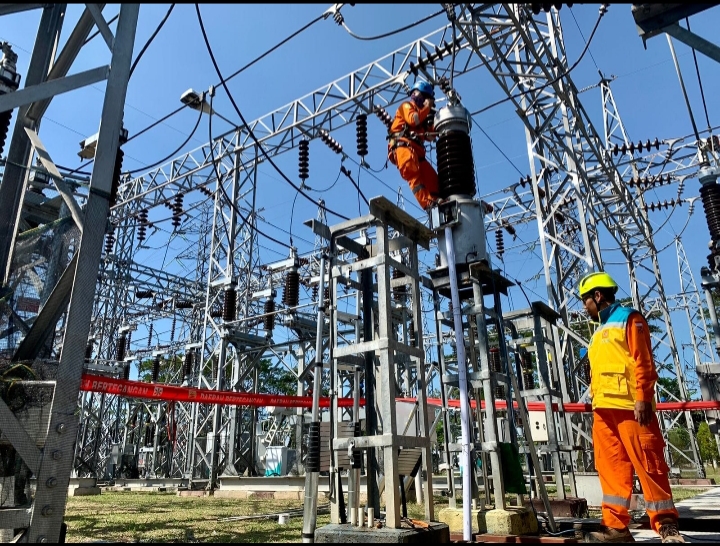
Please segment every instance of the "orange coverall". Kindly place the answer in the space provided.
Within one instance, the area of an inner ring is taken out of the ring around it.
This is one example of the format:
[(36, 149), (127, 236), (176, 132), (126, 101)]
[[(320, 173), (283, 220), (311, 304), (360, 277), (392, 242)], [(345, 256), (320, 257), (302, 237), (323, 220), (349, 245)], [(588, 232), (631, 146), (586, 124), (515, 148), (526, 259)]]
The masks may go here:
[(640, 313), (615, 303), (600, 312), (601, 326), (593, 336), (589, 348), (591, 372), (591, 393), (594, 416), (593, 439), (595, 450), (595, 465), (598, 472), (603, 493), (602, 510), (602, 525), (620, 530), (625, 529), (630, 520), (628, 511), (632, 492), (634, 470), (641, 484), (651, 528), (657, 532), (664, 517), (677, 520), (678, 513), (674, 505), (663, 451), (665, 443), (655, 414), (649, 426), (640, 426), (634, 415), (635, 400), (650, 402), (655, 409), (654, 388), (658, 376), (655, 368), (648, 324)]
[[(388, 146), (388, 160), (398, 167), (401, 177), (408, 182), (410, 188), (421, 207), (425, 210), (438, 196), (438, 176), (436, 172), (425, 158), (424, 140), (430, 141), (434, 138), (426, 136), (425, 122), (430, 112), (430, 106), (419, 108), (413, 101), (407, 101), (400, 105), (396, 113), (390, 132), (392, 136)], [(407, 134), (410, 130), (418, 136), (413, 139)], [(404, 132), (406, 136), (398, 136)]]

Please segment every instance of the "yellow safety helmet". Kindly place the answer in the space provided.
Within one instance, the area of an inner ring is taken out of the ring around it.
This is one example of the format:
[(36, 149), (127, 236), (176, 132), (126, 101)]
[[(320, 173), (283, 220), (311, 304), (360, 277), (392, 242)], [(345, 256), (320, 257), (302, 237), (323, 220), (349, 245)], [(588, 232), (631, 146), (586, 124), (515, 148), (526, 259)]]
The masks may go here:
[(578, 286), (578, 293), (581, 298), (586, 294), (597, 289), (607, 288), (613, 290), (613, 294), (617, 292), (618, 288), (617, 284), (609, 274), (605, 272), (600, 271), (598, 272), (593, 272), (586, 275), (582, 278)]

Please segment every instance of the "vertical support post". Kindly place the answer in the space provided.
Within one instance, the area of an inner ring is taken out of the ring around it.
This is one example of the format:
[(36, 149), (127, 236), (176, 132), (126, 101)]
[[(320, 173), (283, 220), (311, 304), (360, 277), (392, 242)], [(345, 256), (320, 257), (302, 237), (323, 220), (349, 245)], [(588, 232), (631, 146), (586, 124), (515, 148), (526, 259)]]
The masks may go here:
[(478, 353), (480, 364), (480, 372), (482, 377), (486, 377), (483, 381), (483, 391), (485, 402), (485, 413), (484, 422), (480, 423), (485, 435), (485, 444), (490, 448), (489, 457), (492, 469), (493, 491), (496, 509), (506, 509), (505, 492), (498, 441), (497, 426), (494, 399), (494, 393), (493, 376), (489, 370), (487, 335), (487, 327), (485, 314), (484, 297), (480, 281), (472, 278), (474, 300), (476, 311), (476, 320), (478, 336)]
[[(311, 413), (311, 428), (308, 445), (308, 455), (306, 461), (305, 494), (302, 537), (303, 543), (314, 543), (314, 536), (317, 520), (317, 501), (319, 474), (319, 420), (320, 416), (319, 405), (321, 388), (324, 318), (324, 301), (325, 267), (326, 258), (323, 253), (320, 260), (319, 291), (315, 355), (313, 378), (313, 399)], [(313, 435), (313, 426), (317, 426), (317, 439)]]
[[(462, 476), (463, 480), (463, 540), (468, 541), (472, 540), (472, 473), (473, 469), (471, 451), (470, 428), (470, 411), (468, 395), (467, 366), (465, 354), (465, 343), (462, 322), (461, 309), (455, 264), (454, 245), (451, 226), (446, 226), (445, 231), (445, 237), (453, 313), (454, 327), (456, 340), (458, 375), (460, 394), (461, 424), (461, 439), (463, 470)], [(486, 395), (486, 402), (491, 405), (493, 398)], [(499, 484), (495, 483), (496, 492)], [(493, 470), (496, 471), (495, 464)]]
[(101, 119), (95, 162), (90, 183), (89, 195), (85, 211), (85, 226), (78, 251), (78, 261), (67, 315), (65, 333), (44, 453), (37, 479), (37, 488), (27, 538), (28, 542), (59, 542), (67, 497), (67, 489), (73, 462), (72, 456), (78, 423), (75, 413), (82, 372), (96, 285), (96, 278), (101, 256), (105, 228), (109, 211), (109, 199), (120, 133), (140, 4), (122, 4), (120, 10)]
[(446, 368), (443, 350), (442, 335), (440, 324), (440, 308), (439, 295), (437, 289), (433, 289), (433, 300), (435, 320), (438, 357), (438, 363), (440, 371), (440, 389), (442, 418), (444, 435), (444, 446), (445, 460), (448, 467), (446, 471), (447, 482), (447, 486), (449, 494), (449, 508), (456, 508), (456, 498), (454, 472), (449, 447), (451, 437), (450, 428), (450, 422), (448, 412), (447, 393), (443, 378), (446, 373)]
[[(378, 305), (378, 336), (381, 342), (388, 342), (387, 348), (379, 351), (380, 371), (380, 396), (378, 401), (383, 423), (383, 436), (386, 440), (383, 449), (383, 457), (385, 482), (386, 514), (386, 526), (390, 528), (399, 528), (401, 519), (398, 465), (398, 451), (397, 438), (394, 434), (397, 419), (396, 408), (394, 345), (390, 340), (392, 329), (390, 281), (389, 266), (387, 258), (377, 265)], [(378, 256), (389, 257), (389, 248), (388, 225), (383, 217), (376, 229)]]
[[(375, 358), (373, 352), (366, 352), (364, 356), (365, 360), (364, 375), (365, 379), (365, 387), (366, 435), (371, 436), (377, 435), (377, 418), (375, 396)], [(372, 278), (372, 269), (365, 269), (360, 272), (362, 295), (363, 341), (367, 342), (373, 339), (373, 314), (372, 303), (373, 299)], [(375, 514), (380, 514), (380, 493), (377, 479), (379, 467), (376, 449), (371, 447), (366, 450), (367, 456), (367, 477), (366, 481), (368, 505), (373, 507)]]
[[(415, 336), (414, 347), (423, 349), (422, 306), (422, 300), (420, 290), (418, 260), (417, 246), (413, 244), (410, 248), (410, 262), (413, 275), (411, 284), (412, 320), (414, 324)], [(418, 417), (415, 425), (419, 427), (418, 433), (420, 437), (430, 438), (427, 405), (427, 394), (424, 358), (412, 357), (416, 367), (416, 379), (418, 408)], [(427, 521), (434, 521), (434, 512), (432, 474), (432, 454), (429, 440), (427, 445), (422, 451), (422, 469), (427, 477), (427, 489), (424, 496), (425, 516)], [(422, 473), (420, 470), (415, 478), (418, 488), (418, 503), (422, 494), (423, 478)]]

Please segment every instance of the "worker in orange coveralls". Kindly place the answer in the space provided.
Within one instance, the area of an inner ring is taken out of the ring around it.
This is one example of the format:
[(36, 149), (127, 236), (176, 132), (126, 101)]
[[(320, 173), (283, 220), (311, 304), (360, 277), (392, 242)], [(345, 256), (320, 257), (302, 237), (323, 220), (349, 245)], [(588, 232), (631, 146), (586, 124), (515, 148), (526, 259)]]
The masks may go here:
[(426, 210), (438, 200), (438, 174), (426, 159), (424, 142), (434, 140), (432, 121), (429, 117), (434, 101), (434, 88), (431, 84), (424, 81), (417, 81), (411, 89), (410, 100), (401, 104), (397, 111), (388, 135), (388, 160), (398, 167), (401, 177), (408, 182), (410, 188), (421, 207)]
[(630, 542), (635, 541), (628, 528), (634, 469), (642, 486), (646, 508), (652, 529), (659, 534), (663, 542), (685, 542), (678, 530), (678, 513), (674, 505), (663, 450), (665, 445), (655, 412), (654, 388), (658, 375), (655, 368), (648, 324), (640, 312), (614, 302), (618, 286), (611, 276), (604, 272), (595, 272), (587, 275), (580, 281), (578, 293), (589, 316), (601, 324), (592, 337), (588, 349), (591, 374), (590, 392), (594, 417), (593, 438), (595, 461), (603, 493), (601, 530), (586, 535), (586, 542)]

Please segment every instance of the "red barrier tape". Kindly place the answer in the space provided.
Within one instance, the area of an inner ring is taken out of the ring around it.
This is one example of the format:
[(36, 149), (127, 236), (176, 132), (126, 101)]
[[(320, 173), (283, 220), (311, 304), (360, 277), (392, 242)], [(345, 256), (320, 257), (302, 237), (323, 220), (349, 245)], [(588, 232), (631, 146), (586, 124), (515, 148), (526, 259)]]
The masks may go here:
[[(154, 384), (112, 378), (88, 374), (83, 374), (80, 390), (119, 395), (124, 397), (211, 404), (263, 407), (267, 406), (311, 408), (312, 404), (312, 397), (244, 393)], [(353, 399), (339, 399), (338, 404), (342, 407), (352, 406)], [(329, 407), (329, 397), (320, 397), (320, 407)], [(362, 399), (360, 405), (365, 405)]]
[[(305, 396), (276, 395), (243, 393), (154, 384), (112, 378), (88, 374), (83, 374), (80, 390), (118, 395), (126, 397), (158, 400), (228, 405), (263, 407), (270, 406), (311, 408), (313, 398)], [(720, 401), (693, 401), (689, 402), (661, 402), (656, 405), (658, 411), (679, 411), (683, 410), (698, 411), (711, 409), (720, 410)], [(583, 413), (592, 411), (591, 405), (583, 403), (567, 403), (562, 406), (567, 413)], [(527, 402), (528, 411), (544, 411), (546, 405), (542, 402)], [(353, 403), (353, 399), (341, 398), (337, 401), (340, 407), (350, 407)], [(441, 400), (437, 398), (427, 398), (427, 404), (441, 407)], [(498, 400), (494, 403), (497, 410), (507, 409), (507, 402)], [(320, 407), (329, 407), (330, 398), (320, 397)], [(397, 398), (398, 402), (416, 403), (416, 398)], [(448, 407), (459, 408), (459, 400), (448, 400)], [(553, 411), (559, 411), (556, 402), (553, 406)], [(360, 399), (360, 405), (364, 406), (366, 400)], [(475, 408), (475, 402), (471, 400), (471, 407)], [(481, 406), (484, 410), (485, 405), (484, 400)]]

